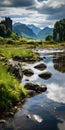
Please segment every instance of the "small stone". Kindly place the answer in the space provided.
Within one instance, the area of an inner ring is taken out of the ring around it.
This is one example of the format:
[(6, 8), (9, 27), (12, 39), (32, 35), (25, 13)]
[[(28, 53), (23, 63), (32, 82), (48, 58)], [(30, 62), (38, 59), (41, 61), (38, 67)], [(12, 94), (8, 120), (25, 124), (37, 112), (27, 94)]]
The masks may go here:
[(32, 76), (34, 74), (33, 70), (29, 69), (24, 69), (21, 71), (25, 74), (24, 75), (28, 76)]
[(40, 70), (44, 70), (48, 67), (44, 64), (42, 63), (37, 65), (33, 68), (35, 68)]
[(50, 78), (52, 74), (48, 71), (46, 72), (42, 72), (44, 73), (39, 74), (39, 78), (40, 77), (46, 80)]
[(0, 120), (0, 124), (2, 124), (6, 123), (6, 120)]
[(13, 117), (14, 115), (13, 111), (12, 113), (11, 111), (9, 114), (10, 117)]

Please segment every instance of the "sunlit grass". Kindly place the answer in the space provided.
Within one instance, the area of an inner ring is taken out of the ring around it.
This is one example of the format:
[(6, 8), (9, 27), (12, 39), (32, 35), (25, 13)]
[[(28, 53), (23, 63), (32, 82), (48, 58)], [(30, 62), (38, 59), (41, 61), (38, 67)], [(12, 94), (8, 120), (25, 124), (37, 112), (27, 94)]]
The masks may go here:
[(23, 59), (28, 58), (30, 58), (37, 59), (38, 55), (32, 50), (28, 49), (17, 48), (13, 47), (9, 48), (11, 47), (6, 48), (8, 47), (1, 47), (0, 50), (0, 55), (3, 55), (3, 57), (7, 57), (5, 58), (10, 59), (14, 56), (19, 55), (17, 56), (22, 56)]
[(25, 98), (26, 92), (24, 88), (23, 88), (15, 78), (16, 77), (14, 77), (8, 72), (7, 71), (4, 67), (0, 65), (0, 112), (3, 111), (5, 111), (17, 104), (19, 101), (23, 99), (24, 96)]

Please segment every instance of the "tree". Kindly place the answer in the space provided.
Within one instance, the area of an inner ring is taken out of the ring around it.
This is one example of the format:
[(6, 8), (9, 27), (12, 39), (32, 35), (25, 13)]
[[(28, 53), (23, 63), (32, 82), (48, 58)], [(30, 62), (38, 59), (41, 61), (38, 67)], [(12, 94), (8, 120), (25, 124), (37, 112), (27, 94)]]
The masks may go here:
[(6, 28), (4, 24), (0, 24), (0, 36), (5, 37), (6, 35)]
[(12, 32), (11, 33), (11, 29), (8, 28), (6, 34), (7, 37), (10, 37)]
[(59, 42), (65, 41), (65, 19), (63, 19), (61, 20), (56, 22), (54, 26), (53, 33), (53, 37), (54, 41), (61, 41)]
[(53, 36), (52, 35), (48, 35), (45, 39), (47, 41), (52, 41), (53, 40)]

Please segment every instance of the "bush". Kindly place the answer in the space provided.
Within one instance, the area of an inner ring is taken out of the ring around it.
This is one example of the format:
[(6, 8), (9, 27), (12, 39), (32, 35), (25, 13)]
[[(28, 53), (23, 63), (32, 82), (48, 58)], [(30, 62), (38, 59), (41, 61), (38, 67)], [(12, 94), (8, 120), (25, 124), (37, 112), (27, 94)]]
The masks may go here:
[(52, 35), (48, 35), (45, 39), (47, 41), (52, 41), (53, 40), (53, 36)]
[(12, 31), (11, 38), (14, 40), (19, 40), (20, 38), (20, 37), (17, 33), (13, 32)]
[(7, 44), (11, 45), (9, 44), (14, 44), (13, 40), (9, 40), (8, 39)]

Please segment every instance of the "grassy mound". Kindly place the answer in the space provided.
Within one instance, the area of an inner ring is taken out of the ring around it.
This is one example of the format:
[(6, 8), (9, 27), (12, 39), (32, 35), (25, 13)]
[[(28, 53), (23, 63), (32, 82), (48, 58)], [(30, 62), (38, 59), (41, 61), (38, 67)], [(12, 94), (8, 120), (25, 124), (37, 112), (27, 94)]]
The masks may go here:
[(24, 96), (25, 98), (26, 92), (24, 88), (23, 88), (15, 78), (16, 77), (13, 77), (10, 73), (5, 70), (7, 69), (4, 69), (1, 65), (0, 68), (0, 112), (6, 111), (10, 108), (11, 108), (16, 105), (19, 101), (23, 99)]

